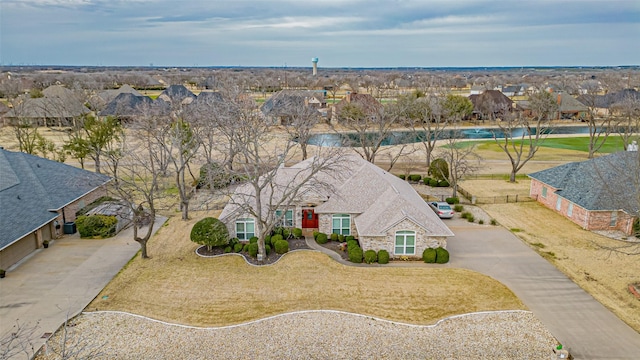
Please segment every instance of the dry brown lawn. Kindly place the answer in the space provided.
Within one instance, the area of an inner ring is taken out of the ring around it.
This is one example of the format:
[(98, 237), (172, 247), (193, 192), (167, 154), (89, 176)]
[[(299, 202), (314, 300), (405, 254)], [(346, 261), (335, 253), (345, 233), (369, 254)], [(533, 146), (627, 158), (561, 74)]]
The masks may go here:
[(276, 265), (260, 267), (250, 266), (239, 256), (225, 256), (217, 258), (200, 258), (194, 252), (197, 246), (188, 239), (192, 225), (207, 214), (216, 216), (215, 212), (193, 214), (193, 219), (185, 222), (173, 217), (150, 241), (149, 248), (152, 259), (144, 260), (135, 257), (85, 310), (117, 310), (135, 313), (170, 322), (201, 326), (218, 326), (240, 323), (273, 315), (300, 310), (330, 309), (357, 313), (409, 323), (430, 324), (444, 317), (468, 312), (525, 308), (518, 298), (505, 286), (487, 276), (467, 270), (438, 267), (355, 267), (339, 264), (325, 254), (311, 251), (300, 251), (286, 255)]
[[(560, 215), (536, 202), (527, 203), (494, 204), (481, 206), (501, 224), (512, 231), (581, 287), (633, 328), (640, 333), (640, 302), (628, 290), (628, 284), (640, 281), (640, 258), (636, 256), (624, 255), (607, 250), (604, 248), (619, 246), (620, 242), (582, 229), (577, 225)], [(500, 182), (497, 188), (504, 185)]]
[(509, 195), (529, 195), (530, 181), (529, 179), (519, 179), (514, 183), (512, 183), (507, 180), (501, 180), (479, 179), (477, 180), (470, 180), (462, 181), (459, 185), (460, 187), (474, 195), (480, 197), (502, 196)]

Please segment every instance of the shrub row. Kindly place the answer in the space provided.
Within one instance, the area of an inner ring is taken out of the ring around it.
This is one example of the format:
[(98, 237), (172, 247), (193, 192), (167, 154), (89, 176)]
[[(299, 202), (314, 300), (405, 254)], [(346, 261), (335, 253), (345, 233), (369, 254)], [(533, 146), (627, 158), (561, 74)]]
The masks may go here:
[(441, 247), (435, 248), (437, 249), (432, 248), (428, 248), (423, 251), (422, 258), (425, 263), (434, 263), (443, 264), (449, 262), (449, 252), (445, 249)]
[(115, 235), (117, 220), (115, 216), (102, 215), (96, 214), (97, 215), (83, 216), (79, 216), (76, 220), (77, 229), (82, 238), (107, 238)]
[(450, 183), (446, 180), (439, 180), (428, 177), (424, 177), (426, 178), (423, 178), (423, 183), (426, 185), (433, 187), (449, 187)]

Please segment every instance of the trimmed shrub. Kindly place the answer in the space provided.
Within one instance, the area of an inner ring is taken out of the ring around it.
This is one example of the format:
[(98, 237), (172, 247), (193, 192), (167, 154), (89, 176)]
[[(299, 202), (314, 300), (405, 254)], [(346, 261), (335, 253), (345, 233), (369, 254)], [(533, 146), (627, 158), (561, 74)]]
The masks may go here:
[(244, 245), (239, 243), (234, 245), (234, 252), (237, 253), (241, 252), (243, 250), (244, 246)]
[(459, 213), (463, 211), (464, 210), (464, 206), (459, 204), (456, 204), (453, 209), (454, 209), (454, 211)]
[(461, 217), (465, 219), (468, 219), (469, 216), (473, 217), (473, 216), (470, 212), (466, 212), (466, 211), (461, 213)]
[(279, 234), (277, 234), (272, 236), (271, 237), (270, 242), (273, 246), (277, 241), (281, 240), (284, 240), (283, 236)]
[(338, 237), (338, 241), (341, 242), (345, 242), (345, 235), (341, 234), (339, 234)]
[(434, 179), (431, 179), (428, 184), (431, 187), (437, 187), (438, 183), (438, 180)]
[(390, 256), (387, 250), (380, 250), (377, 255), (379, 264), (385, 264), (389, 263)]
[(448, 262), (449, 262), (449, 252), (445, 249), (441, 247), (435, 249), (437, 255), (436, 256), (436, 263), (440, 264), (444, 264)]
[(224, 253), (231, 253), (232, 251), (232, 247), (230, 246), (226, 246), (224, 249)]
[(325, 244), (328, 242), (328, 238), (326, 234), (322, 233), (319, 233), (316, 238), (316, 242), (319, 244)]
[(244, 244), (243, 247), (242, 251), (244, 252), (248, 252), (249, 250), (249, 244)]
[(448, 181), (446, 180), (441, 180), (440, 182), (439, 180), (437, 187), (449, 187), (450, 185)]
[(495, 226), (498, 225), (497, 220), (495, 219), (491, 219), (490, 224)]
[(355, 237), (350, 235), (346, 236), (345, 235), (344, 242), (352, 241), (355, 240)]
[(405, 180), (406, 180), (406, 175), (404, 174), (400, 174), (398, 175), (397, 175), (400, 179)]
[(449, 197), (445, 199), (446, 202), (451, 205), (455, 204), (459, 204), (459, 197)]
[(272, 244), (271, 237), (272, 236), (266, 235), (264, 241), (265, 241), (265, 245), (270, 245)]
[(301, 238), (303, 233), (302, 229), (298, 228), (293, 228), (292, 231), (293, 236), (296, 238)]
[(77, 229), (82, 238), (107, 238), (115, 235), (115, 231), (117, 222), (117, 218), (114, 216), (95, 214), (97, 215), (84, 216), (80, 216), (75, 220)]
[(333, 233), (330, 235), (331, 241), (338, 241), (338, 234), (334, 233)]
[(422, 258), (425, 263), (436, 263), (437, 257), (437, 253), (436, 249), (430, 248), (428, 248), (423, 251)]
[(429, 169), (429, 175), (435, 179), (439, 181), (443, 180), (447, 180), (449, 177), (449, 169), (448, 164), (446, 160), (442, 158), (434, 159), (430, 164)]
[(482, 225), (483, 223), (484, 225), (484, 221), (481, 219), (477, 222)]
[(351, 241), (347, 241), (347, 249), (350, 249), (354, 247), (359, 247), (359, 243), (355, 240), (349, 240)]
[(475, 217), (471, 214), (469, 214), (466, 218), (468, 222), (473, 222), (475, 221)]
[(257, 257), (258, 251), (259, 250), (257, 242), (253, 243), (248, 244), (248, 252), (251, 257)]
[(433, 179), (429, 177), (425, 177), (423, 178), (423, 182), (425, 185), (429, 185), (430, 183)]
[(358, 246), (355, 246), (348, 250), (348, 253), (349, 261), (355, 263), (362, 263), (363, 259), (363, 253), (362, 249)]
[(291, 234), (290, 230), (286, 228), (285, 227), (282, 231), (282, 235), (283, 239), (289, 239), (289, 238)]
[(274, 236), (276, 234), (283, 235), (284, 228), (280, 227), (275, 227), (277, 228), (274, 228), (272, 232)]
[(320, 235), (320, 232), (319, 231), (315, 231), (314, 229), (313, 234), (314, 241), (317, 237), (319, 233)]
[(258, 237), (254, 236), (250, 238), (249, 241), (250, 244), (255, 243), (259, 242), (258, 241)]
[(285, 240), (279, 240), (274, 243), (274, 248), (277, 254), (283, 254), (289, 251), (289, 243)]
[(269, 245), (265, 245), (265, 254), (268, 256), (270, 254), (271, 250), (271, 246)]
[(422, 176), (418, 174), (410, 174), (409, 176), (409, 180), (413, 182), (419, 182), (422, 178)]
[(235, 245), (239, 244), (239, 239), (237, 238), (231, 238), (228, 243), (229, 245), (230, 246), (235, 247)]
[(364, 252), (364, 262), (368, 264), (374, 263), (377, 262), (377, 253), (373, 250), (368, 250)]

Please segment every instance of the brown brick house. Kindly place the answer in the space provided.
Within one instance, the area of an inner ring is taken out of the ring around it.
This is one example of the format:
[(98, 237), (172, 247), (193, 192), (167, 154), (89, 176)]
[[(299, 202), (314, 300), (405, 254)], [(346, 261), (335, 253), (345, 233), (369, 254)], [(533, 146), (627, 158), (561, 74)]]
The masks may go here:
[(0, 268), (7, 269), (37, 249), (43, 247), (43, 242), (54, 239), (63, 232), (65, 223), (74, 222), (76, 211), (100, 197), (106, 195), (104, 185), (112, 179), (108, 176), (94, 173), (65, 164), (20, 152), (12, 152), (0, 148)]
[(629, 235), (633, 235), (633, 223), (638, 214), (639, 209), (638, 202), (640, 194), (638, 186), (639, 160), (637, 150), (610, 154), (586, 161), (569, 163), (545, 170), (530, 174), (531, 182), (530, 195), (543, 205), (558, 212), (583, 228), (589, 230), (617, 230)]

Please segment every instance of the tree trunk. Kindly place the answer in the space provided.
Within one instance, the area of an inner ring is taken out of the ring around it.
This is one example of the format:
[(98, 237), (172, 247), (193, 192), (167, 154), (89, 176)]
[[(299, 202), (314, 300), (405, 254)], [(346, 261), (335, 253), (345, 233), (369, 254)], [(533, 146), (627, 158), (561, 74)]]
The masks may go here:
[(97, 151), (95, 154), (95, 172), (99, 174), (101, 174), (101, 170), (100, 163), (101, 163), (100, 158), (100, 151)]
[(511, 183), (515, 183), (516, 181), (516, 173), (515, 169), (511, 171), (509, 181)]

